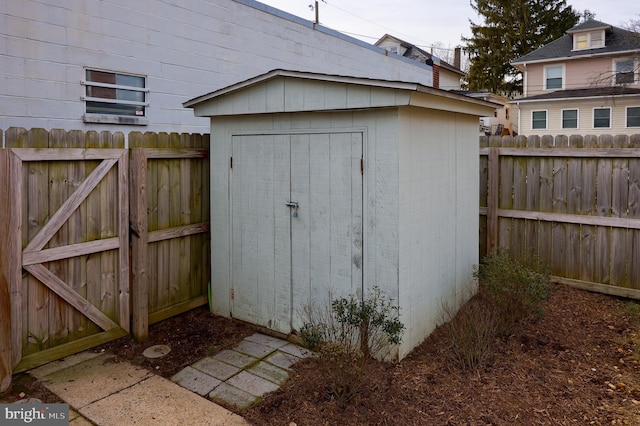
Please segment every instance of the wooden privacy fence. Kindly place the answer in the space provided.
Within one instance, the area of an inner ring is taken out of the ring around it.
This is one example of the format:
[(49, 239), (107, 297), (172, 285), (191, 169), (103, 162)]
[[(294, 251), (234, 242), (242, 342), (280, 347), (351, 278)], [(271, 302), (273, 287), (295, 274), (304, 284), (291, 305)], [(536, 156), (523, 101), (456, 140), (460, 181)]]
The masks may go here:
[(210, 261), (208, 228), (209, 204), (208, 135), (132, 132), (129, 136), (130, 149), (124, 149), (124, 135), (120, 133), (9, 128), (4, 136), (6, 148), (0, 150), (0, 249), (0, 391), (10, 384), (11, 372), (19, 372), (131, 333), (139, 341), (147, 337), (148, 325), (206, 303)]
[(480, 137), (480, 256), (506, 248), (517, 257), (536, 255), (551, 265), (554, 277), (557, 281), (595, 291), (640, 299), (640, 135), (603, 136), (580, 136)]

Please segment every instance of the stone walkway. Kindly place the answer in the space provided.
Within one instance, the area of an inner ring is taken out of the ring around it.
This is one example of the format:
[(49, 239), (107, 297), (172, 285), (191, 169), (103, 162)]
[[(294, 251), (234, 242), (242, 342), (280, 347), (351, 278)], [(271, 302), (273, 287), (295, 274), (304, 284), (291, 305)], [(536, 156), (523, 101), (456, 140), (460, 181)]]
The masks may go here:
[(185, 368), (168, 380), (141, 367), (125, 362), (118, 362), (112, 354), (85, 351), (28, 371), (69, 405), (69, 426), (97, 425), (102, 426), (135, 426), (139, 425), (170, 426), (180, 425), (189, 426), (249, 426), (245, 419), (223, 407), (244, 409), (258, 402), (265, 394), (276, 390), (287, 378), (293, 364), (312, 353), (294, 344), (258, 333), (246, 338), (232, 350), (225, 350), (211, 357), (204, 358)]
[(244, 339), (241, 343), (232, 350), (226, 350), (210, 357), (204, 358), (185, 368), (173, 376), (171, 380), (179, 385), (213, 401), (228, 406), (234, 406), (240, 409), (245, 409), (259, 401), (263, 395), (276, 390), (288, 377), (291, 366), (301, 359), (313, 355), (310, 351), (289, 342), (258, 333)]

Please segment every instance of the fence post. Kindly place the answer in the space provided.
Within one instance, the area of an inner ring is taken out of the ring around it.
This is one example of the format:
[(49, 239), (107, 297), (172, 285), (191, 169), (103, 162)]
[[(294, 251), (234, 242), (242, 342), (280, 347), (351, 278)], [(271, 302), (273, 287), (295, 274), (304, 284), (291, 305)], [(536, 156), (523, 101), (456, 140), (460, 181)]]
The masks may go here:
[(130, 173), (131, 179), (130, 202), (131, 250), (131, 278), (130, 287), (132, 294), (132, 320), (131, 331), (135, 341), (140, 342), (148, 338), (149, 315), (148, 308), (148, 290), (149, 286), (147, 269), (148, 233), (147, 204), (146, 184), (147, 180), (147, 156), (144, 149), (136, 148), (131, 150)]
[(487, 254), (495, 254), (497, 250), (498, 240), (498, 216), (499, 194), (499, 148), (492, 146), (489, 150), (487, 170), (488, 170), (487, 208)]
[[(0, 395), (11, 389), (12, 369), (12, 346), (11, 323), (10, 275), (10, 270), (8, 262), (5, 256), (11, 251), (6, 248), (7, 242), (5, 236), (13, 235), (7, 230), (10, 223), (10, 208), (2, 208), (0, 211), (0, 234), (2, 237), (0, 243), (3, 247), (0, 251)], [(7, 207), (11, 205), (11, 200), (9, 200), (10, 177), (9, 172), (9, 150), (0, 149), (0, 199), (5, 201)]]

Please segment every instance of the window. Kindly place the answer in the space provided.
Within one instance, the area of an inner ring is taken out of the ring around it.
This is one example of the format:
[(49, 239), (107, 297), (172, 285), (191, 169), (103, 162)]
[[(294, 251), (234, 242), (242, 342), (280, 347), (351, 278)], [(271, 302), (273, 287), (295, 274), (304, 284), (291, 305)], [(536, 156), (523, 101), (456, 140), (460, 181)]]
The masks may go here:
[(545, 68), (545, 89), (549, 90), (550, 89), (561, 89), (563, 86), (563, 66), (550, 66)]
[(623, 84), (633, 84), (635, 80), (635, 66), (634, 59), (626, 59), (614, 61), (614, 84), (618, 85)]
[(611, 111), (610, 108), (595, 108), (593, 118), (593, 128), (610, 128), (610, 120), (611, 122), (610, 115)]
[(604, 47), (604, 33), (605, 32), (601, 31), (590, 32), (590, 46), (591, 48)]
[(510, 119), (510, 113), (509, 108), (505, 108), (505, 119), (508, 120)]
[(398, 46), (388, 46), (386, 49), (387, 51), (391, 53), (398, 54)]
[(546, 129), (547, 127), (547, 111), (542, 110), (544, 111), (532, 111), (532, 129)]
[[(147, 124), (134, 120), (123, 121), (116, 118), (121, 117), (141, 118), (145, 117), (147, 104), (146, 97), (148, 90), (146, 86), (146, 77), (91, 69), (86, 69), (85, 79), (82, 83), (85, 87), (85, 94), (82, 98), (86, 105), (85, 121), (114, 122), (127, 122), (133, 124)], [(110, 116), (117, 120), (109, 120)]]
[(640, 127), (640, 107), (627, 107), (626, 114), (626, 127)]
[(568, 109), (566, 110), (562, 110), (562, 129), (578, 129), (578, 109)]
[(585, 49), (600, 48), (605, 46), (605, 39), (604, 30), (595, 30), (597, 31), (588, 32), (584, 33), (574, 34), (573, 39), (573, 50), (580, 50)]

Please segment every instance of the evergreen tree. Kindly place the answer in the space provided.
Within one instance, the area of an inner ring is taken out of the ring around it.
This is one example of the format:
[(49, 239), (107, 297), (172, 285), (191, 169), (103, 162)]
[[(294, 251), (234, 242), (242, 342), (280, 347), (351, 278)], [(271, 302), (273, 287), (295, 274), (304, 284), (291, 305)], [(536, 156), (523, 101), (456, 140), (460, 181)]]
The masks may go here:
[(566, 31), (578, 23), (580, 16), (571, 6), (567, 6), (566, 0), (471, 0), (471, 7), (485, 20), (482, 25), (470, 21), (472, 34), (471, 38), (462, 38), (467, 44), (466, 49), (471, 61), (468, 76), (468, 89), (473, 90), (481, 90), (509, 96), (516, 93), (522, 93), (522, 81), (518, 71), (508, 62), (525, 55), (552, 41), (565, 35)]

